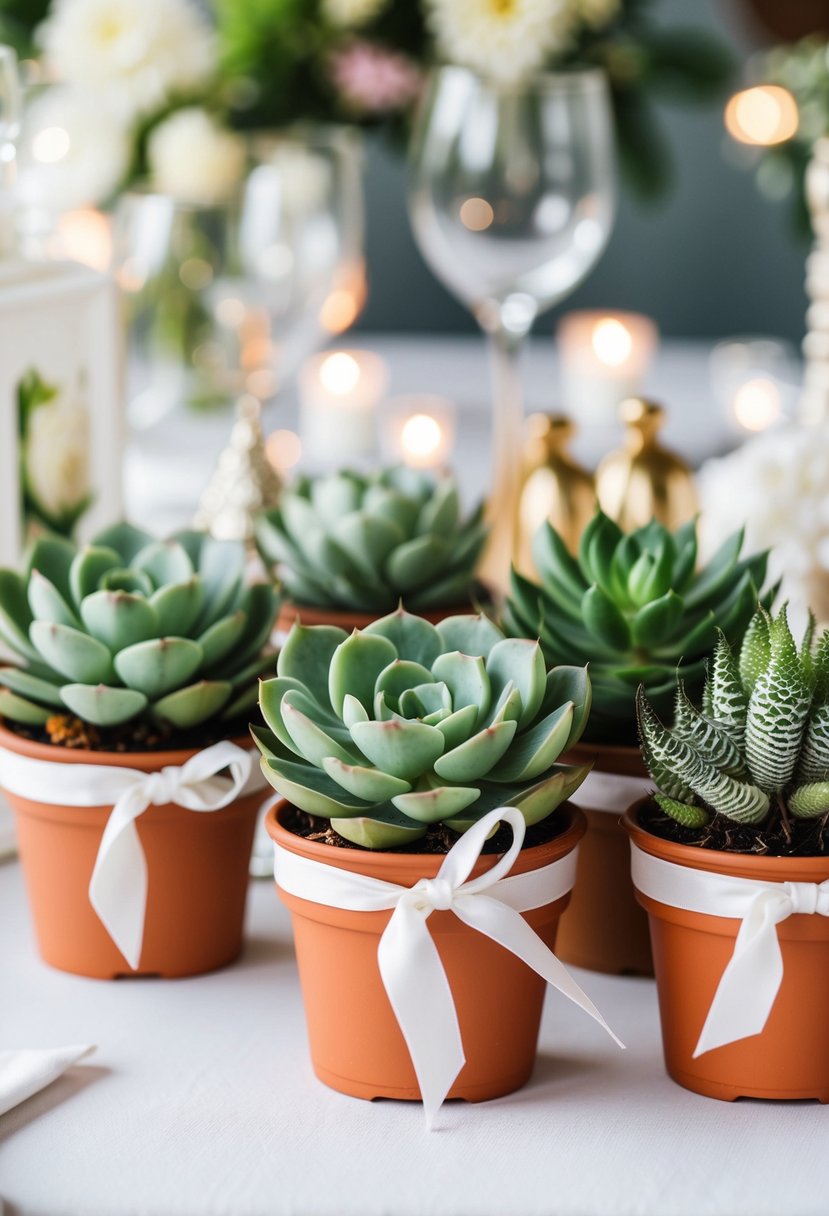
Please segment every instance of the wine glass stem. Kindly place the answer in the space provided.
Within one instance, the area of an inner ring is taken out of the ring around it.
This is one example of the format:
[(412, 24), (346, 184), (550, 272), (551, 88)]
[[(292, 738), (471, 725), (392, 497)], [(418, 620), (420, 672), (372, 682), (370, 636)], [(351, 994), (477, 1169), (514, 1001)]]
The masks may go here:
[(499, 325), (489, 331), (493, 399), (492, 454), (492, 487), (489, 505), (490, 538), (483, 569), (484, 577), (497, 588), (506, 589), (509, 583), (509, 574), (513, 553), (522, 467), (524, 411), (520, 369), (520, 357), (525, 334), (516, 334)]

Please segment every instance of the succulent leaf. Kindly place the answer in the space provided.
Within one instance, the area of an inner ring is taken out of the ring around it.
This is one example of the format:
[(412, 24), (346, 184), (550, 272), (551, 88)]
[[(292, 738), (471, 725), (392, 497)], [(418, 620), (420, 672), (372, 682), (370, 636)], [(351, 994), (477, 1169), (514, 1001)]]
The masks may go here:
[(751, 694), (759, 676), (768, 666), (771, 651), (769, 629), (769, 617), (760, 611), (753, 616), (745, 633), (739, 656), (739, 672), (747, 696)]
[(133, 689), (100, 685), (76, 684), (63, 685), (60, 691), (63, 702), (70, 711), (83, 720), (98, 726), (109, 726), (118, 725), (136, 717), (147, 707), (148, 699), (144, 694)]
[(799, 785), (794, 790), (788, 800), (789, 809), (797, 818), (818, 818), (829, 814), (829, 780), (815, 783)]
[(681, 802), (664, 794), (657, 792), (654, 796), (655, 801), (665, 813), (683, 826), (689, 828), (700, 828), (706, 826), (711, 821), (711, 814), (703, 808), (689, 803)]
[(811, 703), (811, 694), (798, 657), (797, 648), (789, 628), (784, 607), (773, 622), (769, 631), (770, 655), (768, 666), (758, 676), (750, 697), (746, 730), (746, 756), (749, 770), (755, 783), (767, 792), (780, 792), (790, 781), (796, 768)]
[(233, 686), (227, 682), (203, 680), (184, 688), (179, 688), (163, 697), (154, 703), (153, 710), (155, 717), (174, 726), (185, 729), (198, 725), (218, 715), (230, 698)]

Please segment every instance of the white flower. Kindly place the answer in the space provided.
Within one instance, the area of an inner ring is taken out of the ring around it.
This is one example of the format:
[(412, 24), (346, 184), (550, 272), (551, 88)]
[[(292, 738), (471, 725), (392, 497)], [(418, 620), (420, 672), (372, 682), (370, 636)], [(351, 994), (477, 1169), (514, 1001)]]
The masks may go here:
[(90, 493), (90, 472), (89, 461), (90, 433), (88, 412), (83, 402), (59, 392), (56, 397), (32, 409), (29, 415), (24, 450), (24, 466), (27, 484), (32, 497), (48, 516), (56, 521), (72, 513), (86, 501)]
[(829, 492), (829, 430), (791, 426), (774, 429), (750, 439), (729, 456), (707, 462), (699, 472), (698, 486), (702, 511), (700, 526), (701, 555), (707, 559), (727, 535), (745, 524), (745, 552), (771, 548), (769, 575), (774, 580), (783, 578), (783, 594), (802, 618), (810, 603), (822, 621), (829, 622), (829, 518), (824, 508)]
[(543, 67), (552, 53), (566, 45), (571, 23), (567, 0), (427, 0), (428, 18), (440, 52), (449, 61), (466, 66), (500, 83), (512, 83), (528, 77)]
[(187, 107), (176, 112), (153, 130), (148, 141), (148, 160), (152, 185), (157, 190), (179, 200), (201, 205), (212, 205), (227, 201), (240, 180), (245, 166), (246, 151), (243, 139), (224, 128), (200, 107)]
[(87, 93), (68, 87), (47, 89), (26, 111), (19, 152), (18, 198), (24, 206), (59, 212), (106, 201), (120, 183), (128, 168), (131, 154), (130, 138), (119, 118)]
[(364, 25), (375, 18), (386, 5), (387, 0), (322, 0), (322, 11), (324, 18), (332, 24), (341, 28), (356, 28)]
[(621, 0), (568, 0), (569, 15), (574, 24), (583, 25), (596, 30), (602, 29), (611, 23), (621, 12)]
[(39, 32), (51, 68), (59, 80), (90, 90), (106, 93), (106, 104), (128, 117), (157, 110), (171, 95), (184, 93), (203, 84), (215, 69), (214, 39), (208, 23), (192, 0), (56, 0), (52, 14)]

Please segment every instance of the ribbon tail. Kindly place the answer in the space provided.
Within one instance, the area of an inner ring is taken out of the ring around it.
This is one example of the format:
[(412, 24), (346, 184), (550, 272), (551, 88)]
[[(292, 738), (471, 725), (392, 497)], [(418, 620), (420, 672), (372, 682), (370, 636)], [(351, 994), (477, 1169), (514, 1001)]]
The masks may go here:
[(144, 797), (133, 789), (121, 796), (115, 805), (104, 830), (89, 886), (90, 903), (115, 944), (133, 971), (138, 968), (142, 948), (148, 884), (146, 859), (138, 835), (134, 820), (147, 807)]
[(722, 975), (693, 1054), (693, 1059), (714, 1049), (762, 1032), (775, 1001), (783, 976), (783, 962), (777, 935), (777, 923), (789, 911), (778, 894), (762, 892), (754, 901), (742, 923), (735, 942), (733, 954)]
[(556, 956), (545, 944), (519, 913), (499, 900), (478, 895), (473, 899), (457, 899), (453, 909), (461, 920), (502, 946), (524, 962), (556, 989), (591, 1016), (610, 1036), (621, 1049), (625, 1046), (610, 1027), (598, 1009)]
[(408, 1049), (419, 1085), (425, 1113), (427, 1130), (433, 1130), (435, 1119), (451, 1087), (464, 1065), (465, 1058), (457, 1015), (450, 987), (438, 952), (427, 926), (425, 915), (410, 906), (405, 897), (398, 904), (380, 940), (378, 951), (378, 962), (382, 981)]

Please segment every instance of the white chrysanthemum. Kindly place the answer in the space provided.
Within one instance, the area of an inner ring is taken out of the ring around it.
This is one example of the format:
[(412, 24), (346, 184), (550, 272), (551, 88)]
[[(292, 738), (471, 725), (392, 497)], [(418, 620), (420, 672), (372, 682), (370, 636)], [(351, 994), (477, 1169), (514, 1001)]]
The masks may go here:
[(77, 509), (88, 498), (90, 491), (90, 468), (89, 464), (90, 434), (88, 411), (83, 403), (60, 392), (55, 398), (34, 408), (30, 413), (25, 441), (24, 462), (27, 484), (32, 497), (49, 516), (58, 520)]
[(29, 106), (26, 113), (19, 151), (18, 198), (24, 206), (58, 212), (105, 202), (121, 183), (130, 162), (131, 144), (129, 135), (120, 119), (90, 95), (70, 87), (56, 87), (46, 91)]
[(466, 66), (498, 82), (513, 83), (531, 75), (543, 67), (553, 53), (565, 46), (571, 25), (567, 0), (427, 0), (428, 19), (441, 55), (448, 61)]
[(61, 81), (89, 90), (105, 92), (107, 103), (126, 116), (153, 112), (172, 95), (189, 91), (204, 83), (215, 69), (214, 36), (205, 18), (191, 0), (56, 0), (52, 15), (41, 28), (41, 39), (51, 68)]
[(323, 0), (322, 7), (323, 16), (332, 24), (342, 28), (359, 28), (375, 18), (387, 4), (387, 0)]
[(788, 426), (754, 437), (728, 456), (707, 462), (699, 472), (698, 483), (701, 507), (700, 535), (701, 553), (707, 559), (727, 535), (745, 524), (746, 552), (772, 547), (768, 571), (773, 579), (783, 578), (783, 593), (801, 619), (810, 604), (823, 622), (829, 621), (829, 430)]
[(178, 200), (200, 205), (213, 205), (226, 201), (239, 183), (245, 166), (246, 153), (243, 139), (223, 127), (199, 107), (187, 107), (178, 111), (155, 128), (149, 138), (147, 151), (151, 182), (155, 189)]

